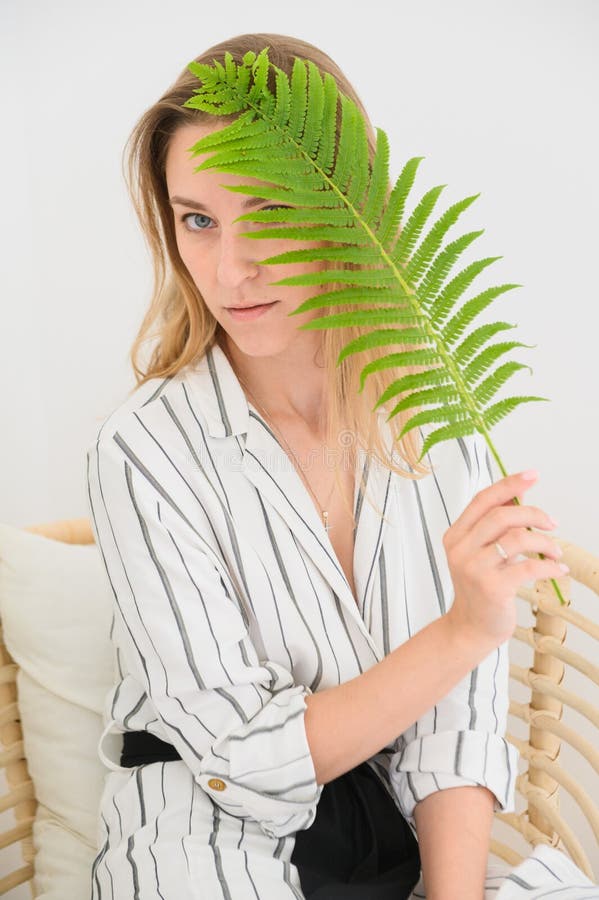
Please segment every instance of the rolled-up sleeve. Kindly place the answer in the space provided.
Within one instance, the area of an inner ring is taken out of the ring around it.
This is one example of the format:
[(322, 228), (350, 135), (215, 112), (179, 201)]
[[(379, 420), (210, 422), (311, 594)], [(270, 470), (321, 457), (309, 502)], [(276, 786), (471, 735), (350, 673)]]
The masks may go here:
[(252, 626), (237, 583), (218, 552), (218, 542), (206, 518), (199, 497), (194, 508), (189, 504), (190, 485), (169, 475), (166, 485), (155, 462), (143, 461), (118, 433), (102, 438), (88, 449), (88, 491), (94, 534), (101, 551), (114, 596), (116, 641), (127, 672), (141, 685), (164, 734), (213, 801), (233, 816), (255, 819), (266, 834), (277, 838), (311, 825), (322, 788), (317, 783), (304, 723), (308, 686), (294, 683), (291, 672), (276, 661), (260, 658), (251, 636)]
[[(488, 656), (429, 711), (401, 735), (396, 744), (396, 751), (390, 759), (389, 775), (403, 815), (415, 827), (414, 811), (416, 804), (435, 791), (460, 786), (485, 786), (495, 795), (495, 811), (515, 811), (515, 784), (518, 771), (518, 750), (506, 740), (509, 671), (508, 642), (506, 641)], [(478, 492), (493, 482), (489, 455), (483, 437), (476, 433), (464, 443), (470, 466), (470, 477), (463, 494), (465, 501), (455, 512), (455, 518)]]

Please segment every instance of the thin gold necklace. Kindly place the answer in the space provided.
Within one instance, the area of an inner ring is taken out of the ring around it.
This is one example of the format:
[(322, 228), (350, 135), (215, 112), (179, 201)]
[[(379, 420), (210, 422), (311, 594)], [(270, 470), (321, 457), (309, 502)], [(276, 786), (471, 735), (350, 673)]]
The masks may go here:
[[(263, 408), (255, 399), (249, 390), (244, 386), (246, 393), (252, 402), (278, 434), (282, 440), (284, 445), (291, 455), (296, 466), (296, 469), (315, 501), (317, 506), (320, 510), (325, 530), (328, 533), (332, 526), (329, 522), (329, 513), (327, 509), (323, 509), (321, 504), (304, 475), (302, 468), (295, 454), (288, 444), (280, 430), (268, 416)], [(334, 481), (325, 505), (328, 506), (330, 500), (336, 483)]]

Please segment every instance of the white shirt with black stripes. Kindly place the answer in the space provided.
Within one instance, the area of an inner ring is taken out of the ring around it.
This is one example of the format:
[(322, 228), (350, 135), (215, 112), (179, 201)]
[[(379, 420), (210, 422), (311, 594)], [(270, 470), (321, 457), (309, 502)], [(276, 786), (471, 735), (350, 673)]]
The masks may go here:
[[(215, 343), (200, 361), (170, 378), (147, 381), (105, 420), (86, 456), (90, 514), (114, 599), (115, 684), (105, 703), (105, 727), (98, 751), (108, 769), (98, 822), (98, 852), (92, 874), (92, 899), (138, 897), (142, 900), (218, 900), (222, 898), (272, 900), (303, 897), (296, 869), (290, 861), (296, 831), (312, 824), (322, 789), (317, 783), (304, 725), (305, 695), (355, 678), (450, 607), (452, 586), (441, 537), (477, 492), (493, 481), (486, 446), (479, 435), (435, 445), (426, 461), (434, 471), (421, 480), (404, 479), (361, 451), (355, 487), (354, 596), (308, 491), (268, 426), (247, 400), (224, 352)], [(485, 785), (496, 797), (496, 809), (513, 812), (518, 753), (506, 739), (508, 659), (504, 643), (421, 718), (368, 761), (413, 829), (415, 804), (433, 791), (463, 785)], [(146, 730), (175, 746), (182, 760), (125, 768), (119, 765), (120, 732)], [(515, 879), (489, 873), (488, 897), (545, 897), (517, 883), (544, 884), (549, 870), (569, 863), (561, 853), (556, 860), (525, 859)], [(554, 895), (565, 898), (599, 896), (588, 893)], [(566, 880), (552, 875), (551, 888)]]

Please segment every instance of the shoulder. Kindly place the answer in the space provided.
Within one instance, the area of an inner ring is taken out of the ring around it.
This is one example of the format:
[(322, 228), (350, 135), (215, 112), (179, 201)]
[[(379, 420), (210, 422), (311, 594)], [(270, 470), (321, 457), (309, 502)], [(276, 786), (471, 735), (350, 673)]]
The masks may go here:
[(172, 376), (151, 379), (141, 385), (103, 421), (98, 433), (97, 442), (99, 446), (109, 444), (126, 431), (132, 439), (140, 439), (144, 444), (148, 433), (160, 441), (197, 447), (202, 450), (210, 447), (212, 442), (228, 438), (235, 440), (248, 429), (248, 405), (242, 389), (222, 349), (216, 344)]
[(173, 376), (150, 379), (132, 391), (128, 397), (104, 417), (88, 450), (101, 450), (125, 441), (136, 448), (142, 448), (146, 445), (166, 446), (179, 441), (192, 420), (195, 427), (201, 432), (206, 424), (202, 409), (190, 384), (187, 368)]

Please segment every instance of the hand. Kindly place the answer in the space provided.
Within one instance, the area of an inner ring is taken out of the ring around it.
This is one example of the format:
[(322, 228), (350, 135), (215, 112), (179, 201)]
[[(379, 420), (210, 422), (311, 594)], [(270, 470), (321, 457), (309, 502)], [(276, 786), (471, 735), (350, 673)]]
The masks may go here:
[[(513, 504), (513, 498), (531, 487), (534, 481), (524, 479), (522, 473), (505, 477), (477, 493), (461, 515), (444, 534), (443, 541), (455, 591), (455, 601), (445, 616), (463, 634), (470, 634), (474, 640), (485, 642), (494, 648), (510, 638), (516, 626), (515, 595), (525, 581), (561, 577), (564, 573), (556, 560), (561, 554), (561, 548), (550, 536), (526, 529), (530, 526), (549, 530), (555, 526), (544, 511), (536, 507)], [(514, 558), (527, 553), (542, 553), (550, 559), (531, 558), (519, 561)], [(499, 542), (509, 556), (504, 560), (498, 552), (494, 542)]]

